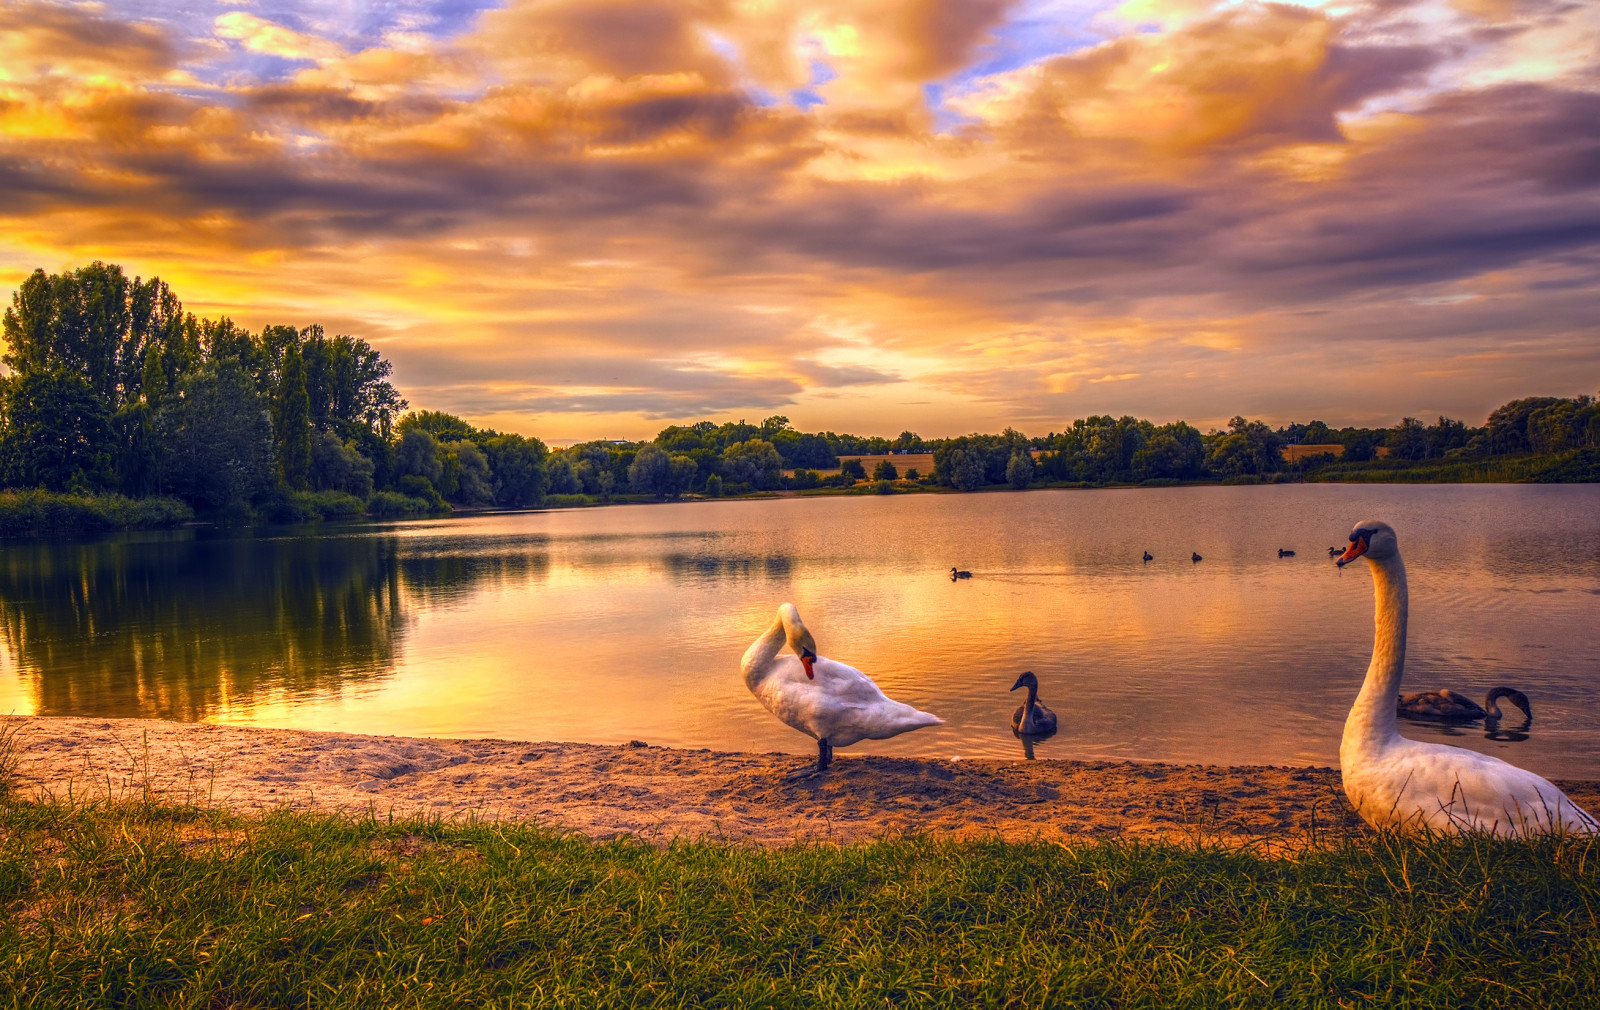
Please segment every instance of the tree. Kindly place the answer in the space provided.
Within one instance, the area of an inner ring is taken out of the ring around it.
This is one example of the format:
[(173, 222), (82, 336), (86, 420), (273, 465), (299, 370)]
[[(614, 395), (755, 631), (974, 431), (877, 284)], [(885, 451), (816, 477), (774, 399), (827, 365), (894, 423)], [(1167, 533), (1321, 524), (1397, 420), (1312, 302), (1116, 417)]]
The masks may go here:
[(1207, 464), (1212, 470), (1224, 476), (1255, 475), (1277, 472), (1282, 466), (1281, 446), (1277, 433), (1261, 421), (1247, 421), (1240, 415), (1230, 420), (1230, 432), (1213, 434)]
[(982, 456), (976, 449), (957, 448), (950, 451), (947, 458), (947, 467), (951, 485), (963, 491), (972, 491), (986, 483), (985, 462)]
[(398, 422), (396, 430), (403, 434), (414, 429), (420, 429), (432, 435), (440, 442), (447, 442), (474, 439), (478, 434), (477, 429), (459, 417), (442, 411), (423, 410), (406, 413)]
[(890, 460), (884, 459), (879, 462), (874, 469), (872, 476), (873, 479), (879, 481), (893, 481), (898, 479), (899, 473)]
[(866, 479), (866, 474), (864, 466), (859, 459), (845, 459), (840, 466), (840, 471), (841, 475), (847, 476), (855, 480), (862, 480)]
[(494, 503), (507, 507), (523, 508), (536, 507), (543, 503), (546, 487), (546, 473), (544, 464), (549, 452), (543, 442), (536, 438), (527, 438), (514, 434), (494, 436), (485, 442), (484, 448), (493, 476)]
[(363, 499), (371, 495), (374, 484), (374, 463), (352, 446), (343, 442), (332, 431), (322, 431), (312, 439), (309, 478), (310, 486), (317, 491), (341, 491)]
[(1028, 449), (1018, 448), (1013, 450), (1007, 465), (1006, 473), (1007, 481), (1012, 488), (1019, 490), (1027, 488), (1033, 479), (1034, 467), (1032, 456)]
[(442, 443), (447, 459), (454, 463), (455, 479), (451, 499), (462, 504), (488, 503), (494, 501), (494, 493), (491, 469), (486, 456), (473, 442), (464, 439), (453, 442)]
[(653, 443), (644, 445), (638, 452), (628, 469), (630, 488), (639, 493), (653, 494), (659, 499), (679, 496), (690, 487), (698, 472), (698, 468), (694, 460), (686, 455), (670, 455)]
[(783, 462), (775, 447), (769, 442), (755, 437), (729, 446), (722, 454), (722, 470), (730, 481), (746, 483), (759, 490), (773, 489), (780, 486), (782, 479)]
[(7, 462), (7, 480), (12, 486), (43, 487), (55, 491), (103, 489), (113, 481), (110, 467), (114, 440), (108, 410), (83, 376), (57, 368), (27, 372), (10, 378), (5, 387), (5, 458)]
[(1131, 462), (1132, 475), (1135, 480), (1164, 479), (1192, 479), (1202, 474), (1206, 455), (1204, 438), (1198, 430), (1184, 422), (1178, 421), (1155, 429), (1143, 446), (1134, 453)]
[(545, 465), (548, 492), (554, 494), (575, 494), (580, 492), (582, 487), (569, 459), (564, 454), (551, 454)]
[(163, 476), (182, 497), (194, 504), (214, 508), (245, 504), (268, 487), (272, 474), (271, 429), (267, 406), (236, 359), (227, 358), (207, 364), (180, 379), (178, 394), (157, 416), (168, 459)]
[(311, 461), (311, 431), (305, 369), (298, 343), (290, 343), (284, 350), (280, 379), (274, 404), (274, 433), (277, 441), (279, 469), (284, 483), (292, 490), (306, 490)]
[(404, 432), (395, 450), (392, 468), (393, 475), (396, 480), (409, 475), (422, 476), (436, 489), (443, 473), (438, 442), (431, 434), (420, 428), (412, 428)]

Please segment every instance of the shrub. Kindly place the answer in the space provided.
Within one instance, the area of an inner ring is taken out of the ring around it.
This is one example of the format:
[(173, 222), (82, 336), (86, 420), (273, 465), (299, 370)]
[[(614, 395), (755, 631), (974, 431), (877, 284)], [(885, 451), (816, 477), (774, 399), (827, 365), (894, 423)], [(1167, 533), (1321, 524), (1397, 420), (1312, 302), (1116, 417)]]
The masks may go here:
[(707, 497), (714, 498), (721, 497), (724, 491), (722, 478), (716, 474), (712, 474), (707, 477), (705, 484), (705, 493)]
[(544, 505), (551, 507), (583, 507), (595, 503), (588, 495), (575, 493), (566, 493), (564, 494), (548, 494), (544, 496)]
[[(367, 511), (374, 516), (387, 516), (432, 514), (441, 511), (428, 500), (414, 497), (393, 491), (376, 492), (367, 502)], [(448, 506), (445, 506), (444, 511), (448, 511)]]
[(123, 529), (149, 529), (175, 526), (194, 517), (192, 510), (181, 501), (168, 497), (133, 499), (117, 494), (95, 495), (65, 494), (34, 489), (0, 492), (0, 536), (13, 536), (72, 531), (94, 532)]

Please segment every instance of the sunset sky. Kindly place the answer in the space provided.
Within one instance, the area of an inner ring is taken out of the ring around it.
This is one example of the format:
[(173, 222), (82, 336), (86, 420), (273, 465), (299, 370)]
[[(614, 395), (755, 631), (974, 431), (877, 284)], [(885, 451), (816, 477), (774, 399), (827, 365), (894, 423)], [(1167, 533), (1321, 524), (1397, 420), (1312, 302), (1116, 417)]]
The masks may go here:
[(788, 415), (798, 428), (936, 437), (1012, 426), (1036, 435), (1100, 412), (1215, 425), (1232, 416), (1370, 424), (1445, 414), (1480, 424), (1489, 409), (1518, 395), (1595, 393), (1600, 382), (1600, 5), (1592, 0), (1436, 0), (1271, 4), (1168, 0), (386, 0), (116, 0), (100, 4), (0, 0), (0, 296), (38, 267), (54, 272), (100, 259), (167, 280), (192, 311), (248, 325), (316, 323), (369, 340), (395, 363), (394, 380), (410, 403), (550, 440), (649, 436), (670, 422)]

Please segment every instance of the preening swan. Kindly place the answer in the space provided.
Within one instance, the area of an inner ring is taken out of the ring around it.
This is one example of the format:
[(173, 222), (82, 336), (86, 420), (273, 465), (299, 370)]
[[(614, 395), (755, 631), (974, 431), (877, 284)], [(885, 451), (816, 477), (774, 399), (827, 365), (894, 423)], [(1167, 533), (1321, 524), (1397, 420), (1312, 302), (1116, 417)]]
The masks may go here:
[(1036, 676), (1029, 670), (1019, 676), (1011, 691), (1026, 687), (1028, 693), (1024, 704), (1017, 709), (1011, 720), (1012, 727), (1017, 733), (1032, 735), (1046, 735), (1054, 733), (1057, 728), (1057, 717), (1050, 709), (1037, 701), (1038, 683)]
[(1551, 830), (1584, 833), (1600, 833), (1600, 824), (1547, 780), (1493, 757), (1445, 745), (1409, 740), (1398, 735), (1395, 700), (1403, 673), (1408, 603), (1406, 576), (1394, 531), (1385, 523), (1370, 520), (1355, 527), (1348, 548), (1337, 560), (1339, 567), (1365, 556), (1374, 579), (1375, 631), (1372, 658), (1361, 691), (1346, 720), (1339, 754), (1345, 792), (1360, 815), (1373, 827), (1424, 828), (1450, 833), (1472, 829), (1508, 836)]
[(1503, 697), (1520, 709), (1531, 724), (1531, 706), (1525, 694), (1512, 688), (1502, 686), (1491, 689), (1481, 707), (1470, 699), (1448, 689), (1404, 695), (1397, 698), (1397, 714), (1408, 719), (1450, 722), (1463, 722), (1481, 719), (1500, 720), (1503, 716), (1497, 701)]
[[(812, 774), (826, 770), (831, 761), (833, 748), (847, 746), (863, 739), (885, 739), (919, 728), (942, 724), (942, 719), (887, 698), (872, 680), (851, 666), (818, 656), (815, 641), (792, 604), (780, 604), (773, 624), (745, 652), (741, 666), (746, 685), (755, 697), (782, 722), (818, 740), (818, 760)], [(794, 656), (780, 654), (787, 643)]]

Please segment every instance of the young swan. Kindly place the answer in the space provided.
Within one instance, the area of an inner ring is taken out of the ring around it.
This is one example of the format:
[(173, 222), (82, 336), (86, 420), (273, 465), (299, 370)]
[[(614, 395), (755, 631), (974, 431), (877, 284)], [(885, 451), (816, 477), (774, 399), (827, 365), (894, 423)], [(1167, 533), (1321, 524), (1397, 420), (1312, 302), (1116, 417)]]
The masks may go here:
[(1349, 548), (1337, 559), (1340, 567), (1365, 556), (1373, 575), (1375, 599), (1375, 633), (1372, 659), (1361, 690), (1345, 724), (1340, 753), (1344, 789), (1351, 803), (1370, 825), (1405, 830), (1431, 829), (1439, 832), (1483, 831), (1506, 836), (1552, 831), (1590, 834), (1600, 832), (1600, 824), (1546, 779), (1489, 756), (1449, 746), (1408, 740), (1398, 734), (1395, 702), (1403, 673), (1408, 600), (1405, 570), (1393, 529), (1384, 522), (1366, 521), (1352, 531)]
[(1011, 720), (1011, 725), (1014, 731), (1020, 734), (1037, 735), (1041, 736), (1054, 733), (1057, 729), (1057, 717), (1050, 709), (1037, 700), (1038, 690), (1038, 680), (1031, 671), (1025, 671), (1017, 680), (1010, 691), (1026, 688), (1028, 692), (1024, 704), (1018, 707)]
[[(803, 770), (806, 775), (824, 772), (831, 762), (833, 748), (847, 746), (863, 739), (885, 739), (919, 728), (941, 724), (944, 720), (888, 698), (869, 678), (851, 666), (818, 656), (814, 639), (793, 605), (786, 603), (779, 606), (774, 622), (747, 650), (741, 663), (745, 682), (752, 694), (782, 722), (818, 740), (817, 766)], [(780, 655), (785, 644), (793, 651), (794, 655)]]

